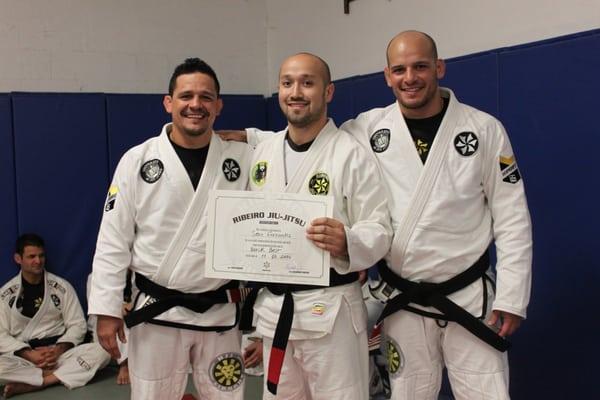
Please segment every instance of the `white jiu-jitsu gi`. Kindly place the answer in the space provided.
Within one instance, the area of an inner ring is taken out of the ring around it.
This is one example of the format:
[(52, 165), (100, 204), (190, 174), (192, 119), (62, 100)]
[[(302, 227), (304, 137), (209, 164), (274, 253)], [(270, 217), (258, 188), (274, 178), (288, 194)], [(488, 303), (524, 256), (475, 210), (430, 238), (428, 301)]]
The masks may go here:
[[(395, 274), (414, 282), (443, 282), (472, 266), (494, 240), (497, 253), (495, 297), (489, 280), (480, 279), (447, 297), (476, 317), (486, 318), (491, 308), (525, 317), (530, 295), (532, 251), (531, 224), (523, 184), (509, 139), (501, 123), (490, 115), (458, 102), (451, 90), (441, 89), (443, 96), (449, 98), (449, 104), (424, 165), (420, 159), (398, 104), (365, 112), (341, 127), (351, 133), (366, 147), (370, 149), (380, 168), (388, 195), (395, 237), (386, 261)], [(441, 366), (445, 360), (456, 395), (471, 399), (481, 389), (494, 399), (508, 397), (506, 357), (452, 322), (444, 329), (445, 324), (404, 311), (386, 318), (385, 325), (391, 350), (387, 358), (393, 359), (392, 376), (393, 398), (428, 398), (437, 396)], [(402, 224), (413, 219), (412, 229), (405, 229)], [(426, 308), (426, 312), (437, 313), (434, 308)]]
[[(198, 293), (216, 290), (229, 281), (204, 278), (206, 219), (206, 200), (210, 189), (242, 190), (246, 188), (250, 146), (244, 144), (224, 141), (211, 132), (212, 136), (205, 165), (198, 185), (195, 191), (184, 167), (168, 138), (171, 124), (166, 124), (159, 135), (127, 151), (117, 166), (109, 192), (99, 233), (93, 266), (89, 313), (120, 318), (127, 268), (164, 287), (187, 293)], [(239, 332), (233, 328), (236, 323), (236, 304), (215, 304), (202, 314), (180, 306), (173, 307), (152, 319), (155, 325), (141, 324), (130, 329), (129, 363), (133, 397), (176, 398), (179, 390), (184, 391), (190, 357), (188, 353), (175, 356), (173, 346), (185, 346), (187, 342), (200, 343), (191, 358), (196, 387), (202, 395), (215, 397), (227, 392), (241, 400), (243, 393), (243, 380)], [(222, 380), (214, 373), (222, 364), (230, 362), (237, 367), (231, 379)], [(140, 291), (134, 302), (134, 310), (153, 303), (153, 299)], [(136, 384), (138, 378), (145, 383)], [(226, 332), (214, 332), (220, 329)]]
[[(274, 135), (257, 146), (253, 158), (250, 188), (254, 191), (286, 192), (332, 196), (334, 200), (333, 217), (345, 225), (349, 259), (331, 257), (331, 267), (341, 275), (368, 268), (387, 253), (390, 244), (391, 229), (385, 196), (381, 195), (379, 174), (375, 164), (353, 138), (338, 129), (330, 119), (312, 144), (292, 176), (286, 176), (284, 153), (285, 134)], [(293, 322), (285, 358), (294, 357), (301, 370), (291, 370), (285, 360), (277, 391), (277, 398), (294, 399), (303, 391), (303, 382), (308, 381), (314, 399), (366, 399), (368, 395), (368, 360), (366, 338), (366, 311), (359, 282), (293, 293), (294, 305)], [(272, 294), (268, 289), (262, 289), (254, 307), (257, 330), (264, 338), (265, 370), (268, 370), (268, 355), (284, 297)], [(271, 395), (265, 390), (265, 398)]]
[(83, 313), (75, 291), (67, 281), (47, 271), (44, 275), (44, 298), (36, 314), (31, 318), (24, 316), (17, 308), (17, 300), (22, 293), (22, 278), (20, 273), (3, 286), (0, 291), (0, 383), (20, 382), (40, 387), (43, 382), (42, 369), (21, 357), (14, 355), (16, 351), (30, 347), (29, 342), (35, 339), (44, 339), (59, 336), (57, 343), (71, 343), (75, 346), (68, 350), (59, 357), (54, 375), (69, 389), (82, 386), (92, 379), (97, 370), (105, 366), (111, 357), (96, 343), (82, 344), (86, 331), (86, 324)]

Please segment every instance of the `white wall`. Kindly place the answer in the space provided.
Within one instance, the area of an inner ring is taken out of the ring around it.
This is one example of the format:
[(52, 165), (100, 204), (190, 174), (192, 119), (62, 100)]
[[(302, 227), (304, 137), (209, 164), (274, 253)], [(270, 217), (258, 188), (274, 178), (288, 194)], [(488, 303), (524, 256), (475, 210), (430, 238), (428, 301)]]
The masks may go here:
[(223, 93), (248, 94), (270, 94), (275, 91), (279, 64), (287, 56), (299, 51), (315, 52), (329, 62), (335, 79), (380, 71), (385, 63), (385, 48), (390, 38), (403, 29), (418, 29), (428, 32), (437, 40), (441, 56), (446, 58), (593, 29), (600, 28), (600, 0), (553, 1), (549, 0), (423, 0), (416, 2), (404, 0), (355, 0), (350, 4), (351, 14), (343, 15), (343, 0), (0, 0), (0, 92), (21, 91), (164, 93), (172, 68), (186, 57), (199, 56), (207, 60), (219, 74)]
[(263, 93), (267, 78), (266, 35), (266, 13), (265, 0), (0, 0), (0, 92), (23, 91), (165, 93), (173, 68), (187, 57), (196, 56), (203, 58), (216, 70), (224, 93), (250, 94)]

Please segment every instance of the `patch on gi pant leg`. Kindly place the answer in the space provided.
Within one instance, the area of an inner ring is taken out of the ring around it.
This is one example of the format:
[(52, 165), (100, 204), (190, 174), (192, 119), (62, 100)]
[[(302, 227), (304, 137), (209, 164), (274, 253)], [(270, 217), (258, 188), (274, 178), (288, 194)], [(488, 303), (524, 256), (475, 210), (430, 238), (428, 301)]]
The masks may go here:
[(258, 186), (262, 186), (266, 180), (268, 163), (265, 161), (259, 161), (252, 167), (251, 174), (251, 178), (253, 183)]
[(394, 378), (400, 375), (404, 367), (405, 363), (405, 358), (398, 343), (391, 338), (390, 337), (386, 337), (382, 344), (383, 347), (382, 352), (385, 356), (387, 361), (387, 368), (390, 376)]
[(228, 181), (233, 182), (239, 178), (241, 170), (239, 164), (235, 159), (228, 158), (223, 161), (222, 168), (223, 173), (225, 177)]
[(454, 144), (455, 148), (460, 155), (467, 157), (471, 156), (476, 153), (479, 143), (477, 136), (472, 132), (461, 132), (456, 136), (454, 140)]
[(514, 184), (518, 182), (521, 178), (514, 156), (507, 157), (503, 156), (499, 156), (499, 163), (503, 181), (509, 183)]
[(140, 174), (143, 180), (148, 183), (152, 184), (159, 180), (164, 170), (164, 166), (162, 162), (158, 159), (153, 159), (145, 162), (142, 166), (140, 170)]
[(113, 209), (115, 205), (117, 195), (118, 191), (118, 187), (115, 185), (111, 185), (108, 192), (107, 199), (105, 204), (104, 211), (107, 212)]
[(309, 181), (309, 190), (311, 194), (316, 195), (327, 195), (329, 191), (330, 183), (327, 173), (319, 172), (313, 175)]
[(226, 391), (230, 392), (235, 390), (240, 387), (244, 379), (244, 369), (241, 355), (238, 353), (229, 352), (231, 353), (224, 353), (216, 357), (211, 363), (209, 369), (209, 374), (211, 381), (215, 387), (221, 391)]
[(91, 370), (91, 366), (80, 356), (78, 356), (76, 360), (81, 367), (87, 371)]
[(372, 148), (374, 152), (379, 153), (384, 152), (388, 148), (390, 141), (390, 129), (379, 129), (371, 135), (370, 139), (370, 143)]

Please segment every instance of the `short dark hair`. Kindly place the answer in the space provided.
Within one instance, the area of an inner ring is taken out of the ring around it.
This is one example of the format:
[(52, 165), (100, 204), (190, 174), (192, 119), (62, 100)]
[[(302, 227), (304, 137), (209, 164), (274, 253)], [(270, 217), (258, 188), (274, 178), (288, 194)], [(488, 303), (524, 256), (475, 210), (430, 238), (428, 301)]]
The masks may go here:
[(15, 253), (16, 253), (22, 256), (24, 252), (24, 248), (27, 246), (33, 246), (41, 248), (45, 247), (44, 241), (41, 236), (34, 233), (26, 233), (18, 237), (15, 244)]
[(176, 85), (176, 81), (179, 76), (184, 74), (201, 73), (205, 74), (209, 76), (213, 79), (218, 96), (220, 97), (220, 85), (216, 74), (212, 68), (204, 61), (198, 58), (187, 58), (183, 63), (178, 65), (175, 69), (173, 73), (169, 82), (169, 86), (168, 91), (169, 95), (172, 96)]

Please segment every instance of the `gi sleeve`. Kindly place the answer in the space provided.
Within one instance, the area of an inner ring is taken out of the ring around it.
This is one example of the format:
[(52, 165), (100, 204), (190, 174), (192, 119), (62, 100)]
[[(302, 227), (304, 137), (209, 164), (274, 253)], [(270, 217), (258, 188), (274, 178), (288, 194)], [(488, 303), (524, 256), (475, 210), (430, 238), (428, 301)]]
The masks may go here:
[(29, 344), (16, 339), (11, 335), (10, 324), (10, 316), (11, 310), (5, 302), (0, 302), (0, 354), (11, 354), (21, 349), (30, 347)]
[(66, 331), (57, 341), (57, 343), (72, 343), (74, 347), (83, 342), (87, 330), (87, 326), (82, 309), (75, 291), (71, 285), (68, 282), (63, 280), (61, 283), (65, 289), (62, 305), (62, 315)]
[(492, 308), (496, 310), (505, 311), (526, 318), (526, 310), (530, 297), (532, 273), (532, 234), (531, 221), (522, 177), (517, 165), (516, 159), (506, 132), (501, 123), (495, 119), (487, 128), (487, 136), (490, 140), (486, 142), (485, 155), (483, 167), (484, 185), (484, 191), (491, 211), (493, 222), (493, 231), (497, 255), (496, 273), (497, 271), (496, 295)]
[[(347, 158), (344, 168), (344, 187), (343, 191), (348, 219), (348, 223), (345, 227), (350, 264), (349, 271), (358, 271), (371, 267), (388, 253), (390, 247), (393, 234), (387, 200), (379, 170), (373, 159), (356, 143), (350, 157)], [(354, 143), (354, 138), (348, 138)], [(346, 134), (342, 131), (337, 134)]]
[(254, 148), (261, 142), (269, 138), (274, 134), (284, 133), (286, 130), (279, 132), (267, 131), (263, 131), (256, 128), (246, 128), (247, 142), (250, 146)]
[(91, 285), (88, 314), (104, 315), (122, 318), (121, 310), (123, 299), (123, 293), (126, 281), (127, 270), (131, 263), (132, 256), (131, 251), (135, 235), (135, 185), (139, 168), (131, 155), (131, 151), (123, 156), (116, 169), (109, 191), (100, 228), (93, 263)]

